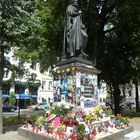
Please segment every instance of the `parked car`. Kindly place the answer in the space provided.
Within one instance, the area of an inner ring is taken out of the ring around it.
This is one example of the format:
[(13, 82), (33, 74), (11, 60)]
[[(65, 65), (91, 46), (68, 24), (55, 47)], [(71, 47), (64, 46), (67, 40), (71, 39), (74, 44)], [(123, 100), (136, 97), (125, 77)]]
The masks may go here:
[(48, 110), (49, 106), (47, 102), (43, 102), (41, 103), (29, 106), (28, 108), (32, 110), (36, 110), (34, 111), (40, 110), (44, 110), (42, 109), (47, 110)]
[(135, 101), (133, 100), (125, 100), (127, 101), (122, 101), (124, 102), (120, 103), (120, 108), (123, 109), (131, 109), (135, 107)]
[(5, 105), (1, 108), (3, 108), (3, 112), (13, 112), (18, 109), (17, 108), (16, 106), (10, 106), (6, 105), (5, 107)]

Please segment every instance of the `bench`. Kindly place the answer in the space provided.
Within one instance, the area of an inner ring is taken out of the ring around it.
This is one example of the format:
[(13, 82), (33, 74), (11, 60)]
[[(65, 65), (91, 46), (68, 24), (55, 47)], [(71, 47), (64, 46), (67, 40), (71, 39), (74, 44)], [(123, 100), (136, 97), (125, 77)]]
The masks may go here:
[(124, 140), (133, 140), (139, 137), (140, 137), (140, 131), (134, 131), (129, 133), (125, 135), (124, 136)]

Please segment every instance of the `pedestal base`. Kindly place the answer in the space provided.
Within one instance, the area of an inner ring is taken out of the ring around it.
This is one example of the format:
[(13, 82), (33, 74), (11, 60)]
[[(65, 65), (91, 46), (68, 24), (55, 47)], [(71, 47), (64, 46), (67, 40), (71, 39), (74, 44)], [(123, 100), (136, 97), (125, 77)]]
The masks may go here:
[[(98, 87), (98, 79), (97, 77), (98, 75), (101, 71), (94, 67), (93, 68), (92, 62), (82, 58), (77, 57), (73, 57), (70, 59), (58, 62), (56, 66), (53, 71), (54, 77), (54, 98), (54, 102), (60, 102), (64, 100), (64, 95), (65, 97), (66, 102), (67, 102), (75, 104), (77, 106), (81, 104), (82, 105), (86, 107), (95, 107), (97, 104), (97, 93), (95, 96), (95, 93)], [(93, 98), (95, 98), (96, 102), (92, 101)], [(83, 99), (85, 98), (91, 98), (89, 99)]]
[[(53, 138), (40, 134), (36, 133), (34, 133), (28, 130), (21, 127), (21, 128), (18, 129), (18, 133), (19, 135), (31, 140), (55, 140), (57, 139)], [(96, 140), (124, 140), (124, 135), (128, 134), (128, 133), (133, 131), (133, 127), (129, 127), (123, 130), (121, 130), (118, 132), (110, 134), (106, 134), (106, 136), (102, 136), (101, 138), (96, 138)]]
[(57, 73), (62, 73), (66, 72), (66, 73), (70, 71), (71, 70), (82, 71), (80, 72), (94, 73), (96, 75), (100, 73), (101, 73), (101, 71), (94, 67), (93, 66), (92, 62), (88, 60), (81, 58), (77, 57), (73, 57), (70, 59), (64, 60), (57, 63), (56, 66), (53, 71)]

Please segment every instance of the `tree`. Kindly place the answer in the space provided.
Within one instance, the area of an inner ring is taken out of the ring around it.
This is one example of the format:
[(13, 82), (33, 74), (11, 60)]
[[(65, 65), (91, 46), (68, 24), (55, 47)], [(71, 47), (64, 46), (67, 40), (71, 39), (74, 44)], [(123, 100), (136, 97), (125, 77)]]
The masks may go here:
[[(134, 60), (136, 56), (134, 52), (136, 51), (135, 40), (137, 41), (139, 36), (139, 32), (137, 32), (138, 26), (138, 7), (135, 0), (88, 0), (81, 0), (79, 5), (83, 12), (83, 21), (86, 26), (89, 38), (88, 40), (88, 44), (86, 48), (86, 52), (88, 55), (90, 60), (93, 61), (93, 65), (98, 68), (103, 72), (100, 77), (106, 80), (109, 85), (113, 87), (113, 93), (115, 101), (115, 113), (119, 112), (119, 96), (120, 94), (119, 85), (130, 81), (134, 74), (134, 70), (132, 66), (131, 56)], [(65, 0), (49, 0), (45, 1), (37, 0), (36, 5), (36, 9), (35, 20), (37, 17), (39, 23), (35, 31), (35, 34), (32, 34), (32, 41), (27, 40), (27, 45), (32, 45), (31, 49), (24, 46), (23, 53), (22, 51), (18, 52), (18, 56), (24, 56), (33, 60), (34, 61), (40, 62), (42, 69), (46, 68), (51, 65), (52, 66), (57, 62), (57, 58), (61, 56), (61, 52), (63, 43), (63, 37), (64, 23), (65, 11), (68, 4)], [(34, 36), (35, 38), (37, 33), (37, 37), (34, 41)], [(138, 40), (136, 43), (139, 44)]]
[(33, 18), (35, 22), (34, 23), (36, 24), (32, 24), (30, 38), (26, 38), (26, 46), (25, 44), (22, 48), (22, 52), (21, 50), (17, 51), (16, 55), (20, 57), (25, 60), (31, 60), (33, 64), (34, 63), (40, 63), (42, 71), (43, 70), (44, 70), (51, 66), (53, 67), (54, 64), (56, 64), (58, 58), (60, 58), (61, 54), (62, 47), (63, 43), (64, 17), (66, 7), (68, 3), (67, 1), (63, 0), (58, 0), (60, 1), (54, 0), (46, 0), (48, 1), (37, 0), (36, 3), (36, 8), (35, 13)]
[(138, 38), (140, 38), (140, 34), (139, 30), (140, 32), (139, 26), (136, 31), (138, 32), (136, 33), (135, 31), (134, 34), (133, 33), (132, 38), (133, 44), (135, 48), (134, 55), (130, 57), (131, 62), (132, 62), (131, 70), (133, 74), (132, 77), (132, 79), (135, 85), (136, 89), (136, 99), (135, 97), (136, 105), (136, 112), (140, 111), (140, 107), (139, 102), (140, 98), (139, 97), (138, 87), (140, 79), (140, 52), (139, 45), (140, 43)]
[(34, 0), (12, 0), (1, 0), (0, 5), (0, 44), (0, 83), (0, 133), (4, 132), (3, 131), (2, 114), (2, 91), (3, 75), (3, 71), (5, 63), (4, 60), (4, 52), (6, 52), (13, 46), (19, 46), (21, 42), (22, 44), (23, 42), (23, 38), (28, 35), (28, 31), (30, 30), (29, 26), (30, 16), (34, 11)]
[(140, 57), (140, 53), (138, 50), (139, 43), (138, 41), (138, 37), (137, 35), (135, 39), (133, 39), (134, 35), (139, 33), (138, 11), (138, 6), (136, 5), (136, 1), (132, 1), (134, 2), (128, 0), (123, 3), (119, 9), (115, 9), (117, 10), (117, 15), (116, 19), (112, 24), (112, 25), (117, 28), (106, 34), (104, 41), (104, 45), (103, 50), (100, 51), (100, 57), (98, 60), (98, 65), (102, 71), (102, 75), (106, 80), (107, 81), (113, 85), (114, 92), (115, 110), (116, 113), (119, 112), (119, 94), (120, 96), (119, 86), (120, 84), (124, 84), (128, 82), (133, 79), (139, 79), (139, 66), (138, 62), (136, 66), (135, 67), (133, 63), (137, 61), (131, 61), (134, 60)]
[(13, 93), (10, 93), (9, 100), (9, 105), (14, 106), (16, 102), (16, 98), (15, 93), (11, 92)]

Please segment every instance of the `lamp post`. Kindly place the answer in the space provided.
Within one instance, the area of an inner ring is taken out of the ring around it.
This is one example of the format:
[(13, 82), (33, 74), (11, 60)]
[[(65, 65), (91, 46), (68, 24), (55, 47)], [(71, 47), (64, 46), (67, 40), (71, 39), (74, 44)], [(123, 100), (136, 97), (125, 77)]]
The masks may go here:
[(21, 78), (23, 77), (19, 76), (20, 80), (20, 91), (17, 102), (18, 112), (18, 119), (20, 116), (20, 100), (21, 88)]
[(20, 93), (19, 96), (17, 103), (18, 109), (18, 119), (20, 116), (20, 101), (19, 103), (20, 97)]

